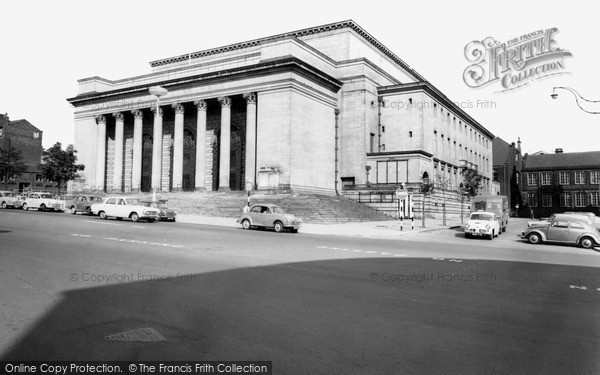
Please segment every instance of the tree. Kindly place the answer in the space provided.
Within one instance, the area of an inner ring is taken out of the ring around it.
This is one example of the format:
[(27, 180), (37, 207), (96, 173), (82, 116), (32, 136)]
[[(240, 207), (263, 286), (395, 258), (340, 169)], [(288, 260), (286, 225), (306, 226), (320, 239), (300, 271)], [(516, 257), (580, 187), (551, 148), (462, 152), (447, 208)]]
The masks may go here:
[(461, 173), (463, 179), (462, 186), (463, 194), (470, 198), (477, 196), (482, 178), (482, 177), (475, 169), (469, 168), (463, 168), (460, 173)]
[(423, 195), (422, 196), (422, 205), (421, 203), (422, 211), (422, 228), (425, 228), (425, 204), (426, 196), (430, 195), (434, 193), (435, 186), (433, 182), (430, 182), (428, 177), (424, 177), (418, 187), (418, 192)]
[(63, 150), (60, 142), (57, 142), (56, 144), (47, 150), (43, 151), (42, 156), (43, 164), (41, 165), (42, 173), (46, 179), (57, 183), (59, 192), (63, 183), (76, 178), (80, 176), (76, 173), (84, 169), (84, 165), (80, 164), (75, 164), (77, 160), (75, 153), (77, 151)]
[(7, 150), (0, 150), (0, 175), (4, 176), (5, 184), (5, 189), (8, 189), (8, 180), (14, 176), (17, 177), (26, 172), (27, 168), (26, 164), (23, 163), (22, 160), (21, 152), (9, 146)]

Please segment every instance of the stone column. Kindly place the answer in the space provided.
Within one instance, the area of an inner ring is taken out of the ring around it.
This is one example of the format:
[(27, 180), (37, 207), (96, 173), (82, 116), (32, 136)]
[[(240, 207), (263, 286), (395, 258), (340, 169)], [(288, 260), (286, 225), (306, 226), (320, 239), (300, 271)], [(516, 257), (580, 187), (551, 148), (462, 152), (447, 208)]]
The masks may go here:
[(219, 101), (221, 104), (221, 130), (220, 137), (219, 180), (219, 191), (230, 191), (229, 181), (230, 177), (230, 150), (231, 114), (231, 99), (228, 97), (220, 97)]
[(152, 188), (161, 190), (162, 182), (162, 132), (163, 134), (162, 125), (162, 119), (163, 113), (162, 109), (153, 108), (154, 115), (153, 138), (152, 172)]
[(199, 100), (194, 103), (197, 108), (196, 154), (195, 169), (195, 191), (205, 191), (206, 157), (206, 151), (205, 147), (206, 143), (206, 132), (207, 110), (207, 103), (203, 100)]
[(113, 183), (112, 189), (121, 192), (123, 191), (123, 151), (124, 143), (123, 145), (124, 133), (124, 116), (122, 112), (117, 112), (112, 114), (115, 118), (115, 135), (114, 164)]
[(178, 103), (171, 105), (175, 112), (174, 132), (173, 149), (173, 167), (172, 188), (176, 191), (182, 190), (183, 166), (183, 139), (184, 117), (184, 108), (183, 104)]
[(245, 178), (246, 182), (250, 182), (255, 186), (255, 178), (256, 170), (255, 172), (256, 156), (256, 93), (246, 93), (243, 95), (247, 102), (246, 131), (246, 144), (245, 167)]
[(141, 189), (142, 159), (142, 144), (143, 118), (143, 114), (142, 110), (133, 110), (131, 111), (134, 116), (134, 123), (132, 165), (132, 183), (131, 190), (138, 193)]
[(96, 179), (95, 183), (98, 191), (103, 191), (104, 189), (105, 178), (106, 146), (106, 118), (104, 115), (100, 115), (95, 117), (98, 125), (97, 140), (96, 165)]

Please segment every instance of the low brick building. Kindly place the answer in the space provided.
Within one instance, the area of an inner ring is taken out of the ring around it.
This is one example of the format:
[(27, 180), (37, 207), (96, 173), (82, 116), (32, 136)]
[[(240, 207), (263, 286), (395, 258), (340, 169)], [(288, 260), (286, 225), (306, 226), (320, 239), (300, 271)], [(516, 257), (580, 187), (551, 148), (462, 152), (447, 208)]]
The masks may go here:
[(522, 177), (522, 190), (524, 201), (533, 212), (536, 217), (548, 216), (554, 213), (569, 211), (585, 211), (600, 214), (599, 206), (600, 184), (600, 151), (565, 153), (558, 148), (554, 154), (544, 153), (533, 155), (525, 155)]
[(28, 120), (22, 119), (10, 121), (8, 114), (0, 114), (0, 149), (3, 151), (10, 148), (15, 149), (21, 152), (22, 162), (26, 164), (27, 168), (26, 172), (19, 176), (9, 177), (7, 182), (5, 176), (0, 176), (0, 189), (6, 189), (10, 190), (21, 191), (35, 188), (35, 186), (43, 187), (43, 181), (41, 176), (39, 167), (41, 162), (43, 132), (29, 122)]

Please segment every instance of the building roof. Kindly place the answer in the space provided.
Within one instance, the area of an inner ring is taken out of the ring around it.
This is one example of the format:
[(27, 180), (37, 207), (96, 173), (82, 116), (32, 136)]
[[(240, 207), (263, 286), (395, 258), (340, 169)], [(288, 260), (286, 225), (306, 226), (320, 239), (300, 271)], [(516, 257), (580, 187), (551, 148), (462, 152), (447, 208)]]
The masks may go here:
[(28, 128), (34, 131), (41, 132), (41, 130), (36, 127), (27, 120), (25, 119), (17, 119), (19, 120), (10, 121), (10, 126), (19, 127)]
[(549, 169), (566, 168), (577, 169), (593, 167), (600, 168), (600, 151), (594, 151), (590, 152), (583, 152), (563, 153), (528, 155), (524, 160), (524, 169), (530, 170), (539, 169)]
[(215, 48), (199, 51), (173, 57), (152, 61), (149, 66), (154, 67), (217, 54), (245, 48), (255, 46), (278, 39), (291, 37), (298, 38), (311, 35), (328, 32), (334, 30), (344, 28), (348, 28), (353, 30), (368, 42), (379, 50), (393, 61), (405, 69), (418, 80), (423, 81), (427, 80), (418, 73), (395, 54), (365, 30), (352, 20), (347, 20), (343, 21), (289, 32), (252, 40)]
[(516, 152), (519, 152), (514, 142), (510, 144), (499, 137), (496, 137), (492, 140), (493, 144), (493, 165), (502, 165), (510, 161), (513, 157), (511, 151), (511, 147), (515, 148)]

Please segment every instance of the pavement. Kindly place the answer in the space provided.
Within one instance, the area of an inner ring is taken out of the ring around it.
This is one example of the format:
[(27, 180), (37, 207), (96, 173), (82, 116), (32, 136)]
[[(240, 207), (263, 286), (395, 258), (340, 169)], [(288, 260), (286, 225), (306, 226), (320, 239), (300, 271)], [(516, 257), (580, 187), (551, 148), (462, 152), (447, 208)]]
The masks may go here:
[[(409, 220), (403, 220), (402, 227), (399, 220), (361, 222), (331, 223), (303, 223), (300, 229), (302, 233), (321, 235), (332, 235), (356, 237), (385, 238), (392, 238), (405, 235), (419, 233), (424, 233), (459, 227), (461, 226), (460, 219), (458, 218), (447, 219), (444, 227), (442, 219), (426, 218), (425, 226), (423, 229), (421, 219), (415, 219), (414, 223)], [(216, 217), (206, 216), (191, 214), (177, 214), (177, 221), (181, 223), (212, 225), (226, 227), (235, 227), (239, 229), (240, 225), (234, 218)]]

